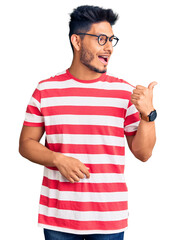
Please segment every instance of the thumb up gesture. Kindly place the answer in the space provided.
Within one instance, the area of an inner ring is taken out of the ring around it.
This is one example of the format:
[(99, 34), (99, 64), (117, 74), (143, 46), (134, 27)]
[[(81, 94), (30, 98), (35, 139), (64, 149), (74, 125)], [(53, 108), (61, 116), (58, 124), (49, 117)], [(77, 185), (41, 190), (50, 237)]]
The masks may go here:
[(153, 90), (155, 86), (156, 84), (157, 86), (157, 82), (154, 81), (149, 84), (147, 88), (143, 86), (139, 85), (137, 85), (133, 92), (131, 96), (131, 101), (135, 106), (140, 113), (145, 116), (147, 116), (151, 113), (150, 112), (154, 110), (153, 103)]

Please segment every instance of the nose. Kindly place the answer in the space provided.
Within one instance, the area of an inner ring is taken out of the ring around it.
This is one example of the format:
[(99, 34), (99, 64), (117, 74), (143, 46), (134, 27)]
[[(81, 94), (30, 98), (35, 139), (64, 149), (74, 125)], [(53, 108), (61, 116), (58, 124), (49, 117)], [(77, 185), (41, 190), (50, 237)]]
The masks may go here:
[(109, 51), (110, 54), (112, 54), (113, 50), (112, 42), (109, 41), (109, 38), (104, 46), (104, 50), (107, 51)]

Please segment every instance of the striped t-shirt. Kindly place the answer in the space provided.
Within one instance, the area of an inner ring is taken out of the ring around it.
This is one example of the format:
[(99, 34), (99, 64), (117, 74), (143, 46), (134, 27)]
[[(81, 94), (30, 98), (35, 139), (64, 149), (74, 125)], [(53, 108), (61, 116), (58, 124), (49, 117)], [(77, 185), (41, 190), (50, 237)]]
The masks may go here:
[(80, 80), (71, 75), (68, 69), (66, 71), (48, 79), (40, 82), (34, 92), (27, 108), (24, 125), (28, 126), (37, 127), (44, 126), (46, 134), (46, 147), (52, 150), (77, 159), (89, 167), (90, 178), (80, 179), (80, 182), (70, 183), (55, 167), (44, 167), (44, 175), (41, 190), (38, 221), (40, 226), (44, 228), (70, 233), (79, 234), (104, 234), (117, 233), (123, 231), (127, 228), (128, 212), (128, 203), (127, 188), (124, 177), (125, 155), (125, 135), (135, 135), (140, 120), (138, 111), (130, 101), (131, 94), (134, 87), (125, 81), (104, 73), (98, 79), (90, 80)]

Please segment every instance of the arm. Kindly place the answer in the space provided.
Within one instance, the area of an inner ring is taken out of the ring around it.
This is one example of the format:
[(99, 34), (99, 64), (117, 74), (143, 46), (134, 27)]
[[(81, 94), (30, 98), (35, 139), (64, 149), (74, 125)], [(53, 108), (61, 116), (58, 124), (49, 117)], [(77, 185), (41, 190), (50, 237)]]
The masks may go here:
[(44, 133), (44, 128), (42, 127), (33, 127), (23, 126), (21, 133), (19, 144), (19, 151), (22, 156), (35, 163), (40, 164), (45, 166), (56, 167), (57, 167), (61, 174), (65, 177), (72, 183), (73, 183), (80, 180), (79, 178), (84, 178), (84, 173), (87, 177), (91, 177), (90, 176), (88, 169), (82, 162), (77, 159), (63, 155), (64, 154), (54, 152), (50, 150), (46, 147), (39, 143), (40, 140)]
[(154, 147), (156, 140), (155, 127), (155, 123), (153, 122), (147, 122), (143, 120), (141, 120), (139, 125), (138, 128), (136, 135), (130, 136), (126, 136), (129, 148), (134, 155), (135, 157), (144, 162), (148, 160), (151, 156), (152, 155), (152, 151)]
[[(134, 156), (142, 161), (146, 161), (151, 157), (154, 146), (156, 141), (155, 124), (154, 122), (148, 122), (142, 119), (141, 119), (136, 135), (132, 136), (127, 136), (127, 141), (130, 149)], [(158, 83), (154, 82), (153, 82), (149, 84), (148, 88), (138, 85), (134, 90), (132, 95), (131, 96), (131, 102), (135, 105), (137, 109), (142, 115), (146, 116), (150, 114), (150, 112), (154, 110), (153, 103), (153, 90), (154, 86)]]

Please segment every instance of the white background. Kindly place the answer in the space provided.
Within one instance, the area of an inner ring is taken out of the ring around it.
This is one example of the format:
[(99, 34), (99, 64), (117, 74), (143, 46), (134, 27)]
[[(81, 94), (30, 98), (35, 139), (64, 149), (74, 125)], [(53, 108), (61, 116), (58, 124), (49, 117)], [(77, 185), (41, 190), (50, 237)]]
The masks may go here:
[(140, 84), (147, 87), (150, 82), (157, 80), (158, 84), (154, 89), (154, 106), (159, 114), (156, 121), (157, 143), (149, 162), (143, 163), (133, 157), (128, 148), (126, 148), (126, 168), (125, 173), (129, 191), (129, 227), (125, 234), (125, 240), (176, 239), (175, 225), (176, 203), (175, 187), (176, 183), (175, 164), (176, 159), (175, 124), (176, 119), (175, 108), (175, 87), (176, 75), (175, 71), (176, 53), (176, 41), (175, 28), (176, 18), (174, 1), (150, 0), (146, 1), (136, 0), (100, 0), (79, 1), (39, 0), (7, 0), (0, 3), (0, 31), (1, 35), (0, 52), (0, 124), (1, 130), (0, 134), (1, 162), (0, 182), (1, 186), (0, 199), (1, 236), (3, 236), (3, 240), (14, 239), (22, 240), (43, 239), (43, 232), (37, 225), (38, 204), (43, 171), (43, 167), (32, 163), (21, 157), (18, 152), (18, 141), (27, 104), (38, 82), (66, 69), (71, 65), (72, 53), (68, 38), (68, 30), (69, 14), (77, 5), (90, 4), (113, 9), (121, 17), (113, 29), (115, 34), (120, 38), (118, 45), (114, 48), (114, 52), (109, 65), (109, 71), (118, 77), (124, 79), (134, 85)]

